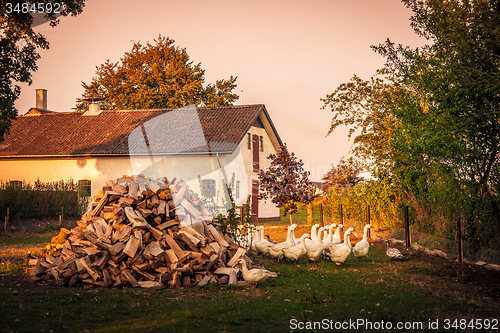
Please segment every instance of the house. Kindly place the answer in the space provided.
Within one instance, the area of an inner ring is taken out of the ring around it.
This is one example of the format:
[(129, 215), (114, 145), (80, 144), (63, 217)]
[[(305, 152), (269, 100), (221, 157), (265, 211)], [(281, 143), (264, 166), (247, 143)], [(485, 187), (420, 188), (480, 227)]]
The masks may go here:
[(191, 189), (201, 195), (201, 189), (219, 205), (223, 204), (225, 187), (223, 181), (232, 185), (236, 204), (246, 203), (247, 195), (251, 196), (253, 223), (279, 218), (279, 210), (273, 203), (258, 200), (258, 170), (267, 168), (271, 162), (265, 158), (278, 150), (281, 140), (264, 105), (248, 105), (221, 107), (189, 107), (176, 109), (120, 110), (100, 110), (98, 104), (92, 104), (87, 112), (56, 112), (47, 110), (45, 90), (37, 90), (37, 106), (14, 120), (9, 133), (0, 144), (0, 180), (5, 181), (55, 181), (73, 179), (86, 188), (94, 195), (107, 180), (119, 178), (123, 175), (140, 174), (156, 178), (165, 177), (170, 181), (184, 179)]

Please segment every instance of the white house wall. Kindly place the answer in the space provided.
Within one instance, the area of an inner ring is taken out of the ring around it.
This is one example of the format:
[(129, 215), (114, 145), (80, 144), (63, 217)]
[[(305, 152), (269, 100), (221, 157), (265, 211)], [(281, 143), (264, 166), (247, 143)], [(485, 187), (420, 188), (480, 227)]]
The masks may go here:
[(129, 157), (101, 157), (99, 158), (57, 158), (35, 159), (6, 159), (0, 161), (0, 179), (4, 181), (11, 181), (16, 180), (30, 182), (32, 183), (38, 179), (44, 182), (48, 182), (72, 179), (77, 182), (80, 180), (91, 180), (91, 193), (96, 194), (100, 187), (104, 185), (107, 180), (118, 178), (125, 174), (131, 174), (131, 168)]
[[(192, 156), (194, 155), (164, 157), (148, 158), (125, 157), (53, 158), (12, 158), (0, 160), (0, 180), (5, 181), (19, 180), (34, 183), (38, 178), (44, 182), (48, 182), (73, 179), (74, 181), (85, 180), (91, 180), (91, 194), (96, 194), (106, 181), (119, 178), (124, 175), (131, 175), (140, 171), (147, 176), (158, 178), (165, 176), (171, 181), (175, 178), (179, 180), (183, 178), (191, 189), (200, 195), (198, 175), (202, 179), (214, 179), (216, 183), (216, 190), (219, 194), (219, 200), (218, 204), (222, 204), (224, 190), (223, 185), (224, 174), (220, 168), (219, 163), (223, 167), (227, 181), (231, 181), (232, 175), (235, 174), (235, 183), (240, 182), (238, 197), (233, 193), (236, 205), (240, 206), (246, 202), (247, 196), (252, 194), (251, 184), (253, 179), (258, 179), (258, 174), (252, 171), (252, 150), (248, 148), (246, 135), (237, 148), (231, 155), (215, 154), (211, 158), (207, 155)], [(266, 157), (276, 152), (264, 128), (251, 127), (248, 133), (263, 136), (264, 151), (259, 151), (260, 170), (267, 168), (271, 163)], [(259, 203), (259, 217), (279, 217), (279, 210), (269, 199), (266, 203), (262, 199)]]
[[(263, 151), (259, 151), (259, 169), (264, 170), (270, 166), (271, 162), (267, 157), (271, 154), (276, 154), (276, 150), (273, 145), (265, 129), (251, 126), (248, 132), (251, 136), (255, 135), (263, 137)], [(248, 149), (247, 134), (244, 139), (240, 142), (239, 146), (243, 156), (246, 161), (250, 161), (249, 166), (246, 170), (247, 175), (248, 193), (251, 194), (251, 190), (252, 180), (258, 180), (258, 173), (253, 172), (252, 165), (253, 158), (252, 149)], [(268, 218), (273, 217), (279, 217), (279, 208), (269, 200), (260, 200), (258, 213), (260, 217)]]

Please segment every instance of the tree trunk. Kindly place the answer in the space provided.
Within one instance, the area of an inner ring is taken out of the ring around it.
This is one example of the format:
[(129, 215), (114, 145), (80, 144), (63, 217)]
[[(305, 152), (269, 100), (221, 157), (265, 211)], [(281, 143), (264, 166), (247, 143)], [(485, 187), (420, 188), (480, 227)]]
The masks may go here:
[(313, 204), (311, 201), (307, 206), (307, 224), (310, 225), (312, 224), (313, 216)]

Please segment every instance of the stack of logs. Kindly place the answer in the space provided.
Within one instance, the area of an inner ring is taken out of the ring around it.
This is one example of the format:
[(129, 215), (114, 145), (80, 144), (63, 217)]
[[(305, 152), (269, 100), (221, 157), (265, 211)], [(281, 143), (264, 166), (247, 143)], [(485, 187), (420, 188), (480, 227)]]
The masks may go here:
[[(234, 268), (239, 258), (243, 258), (251, 265), (250, 259), (245, 255), (246, 250), (233, 242), (228, 236), (224, 236), (216, 229), (217, 225), (212, 223), (203, 201), (182, 181), (168, 183), (165, 179), (154, 180), (140, 175), (130, 177), (124, 176), (116, 180), (108, 181), (95, 197), (92, 207), (81, 219), (65, 241), (59, 248), (44, 257), (30, 261), (32, 267), (28, 270), (27, 279), (33, 282), (45, 282), (51, 284), (76, 286), (84, 284), (96, 285), (104, 287), (123, 287), (127, 286), (160, 289), (164, 287), (176, 288), (203, 285), (210, 281), (242, 285), (247, 285), (246, 281), (238, 281), (239, 268)], [(181, 223), (178, 218), (191, 224)], [(176, 210), (174, 203), (179, 203)]]

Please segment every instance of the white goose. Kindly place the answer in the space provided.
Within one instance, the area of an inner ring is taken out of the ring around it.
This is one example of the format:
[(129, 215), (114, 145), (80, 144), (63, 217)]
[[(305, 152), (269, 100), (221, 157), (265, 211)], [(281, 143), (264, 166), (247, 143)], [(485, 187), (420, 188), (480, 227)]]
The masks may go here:
[(245, 259), (239, 259), (238, 262), (242, 267), (242, 272), (243, 278), (245, 281), (255, 284), (251, 287), (254, 288), (257, 286), (257, 283), (265, 281), (270, 277), (277, 277), (277, 273), (269, 271), (263, 268), (255, 268), (248, 270)]
[(283, 252), (282, 249), (291, 247), (295, 245), (294, 240), (294, 230), (297, 225), (295, 224), (293, 225), (288, 226), (287, 237), (285, 242), (279, 243), (270, 247), (269, 248), (269, 254), (279, 260), (283, 256)]
[(338, 265), (342, 265), (348, 257), (350, 255), (352, 247), (350, 241), (350, 236), (351, 232), (355, 229), (349, 228), (344, 234), (344, 243), (334, 246), (330, 247), (329, 249), (329, 253), (327, 253), (331, 260), (335, 262)]
[(363, 239), (356, 244), (352, 250), (353, 255), (357, 257), (358, 259), (362, 257), (366, 258), (370, 246), (368, 240), (368, 230), (373, 227), (369, 224), (366, 224), (364, 228), (364, 232)]
[(343, 225), (341, 224), (340, 224), (336, 226), (338, 227), (337, 228), (334, 235), (333, 234), (332, 240), (333, 244), (341, 244), (342, 240), (340, 234), (340, 230), (343, 229)]
[(337, 227), (335, 223), (328, 226), (328, 233), (325, 232), (326, 238), (323, 239), (323, 245), (328, 248), (329, 247), (333, 245), (334, 245), (333, 241), (333, 228)]
[(307, 255), (309, 259), (315, 262), (318, 258), (323, 252), (325, 248), (324, 244), (323, 246), (322, 236), (324, 229), (324, 227), (320, 227), (318, 231), (318, 234), (315, 240), (311, 243), (312, 242), (306, 243), (306, 245)]
[(310, 238), (306, 239), (306, 245), (309, 245), (309, 243), (315, 242), (317, 238), (318, 233), (318, 229), (320, 225), (321, 224), (316, 224), (311, 227)]
[(405, 258), (404, 256), (398, 249), (394, 248), (390, 248), (390, 240), (386, 240), (385, 242), (387, 243), (387, 249), (386, 254), (390, 257), (391, 261), (393, 259), (401, 259)]
[(258, 251), (256, 245), (257, 240), (259, 237), (259, 230), (258, 232), (257, 228), (252, 228), (248, 235), (248, 242), (251, 250), (256, 252)]
[(285, 257), (291, 260), (294, 260), (294, 264), (296, 264), (297, 260), (301, 257), (306, 255), (307, 251), (305, 241), (306, 239), (310, 239), (310, 235), (308, 234), (303, 234), (300, 239), (300, 243), (299, 244), (292, 247), (286, 248), (282, 248), (283, 253)]
[(274, 244), (264, 239), (264, 227), (262, 226), (258, 226), (260, 227), (257, 227), (258, 232), (258, 236), (255, 244), (257, 251), (263, 254), (269, 254), (269, 247), (273, 246)]

